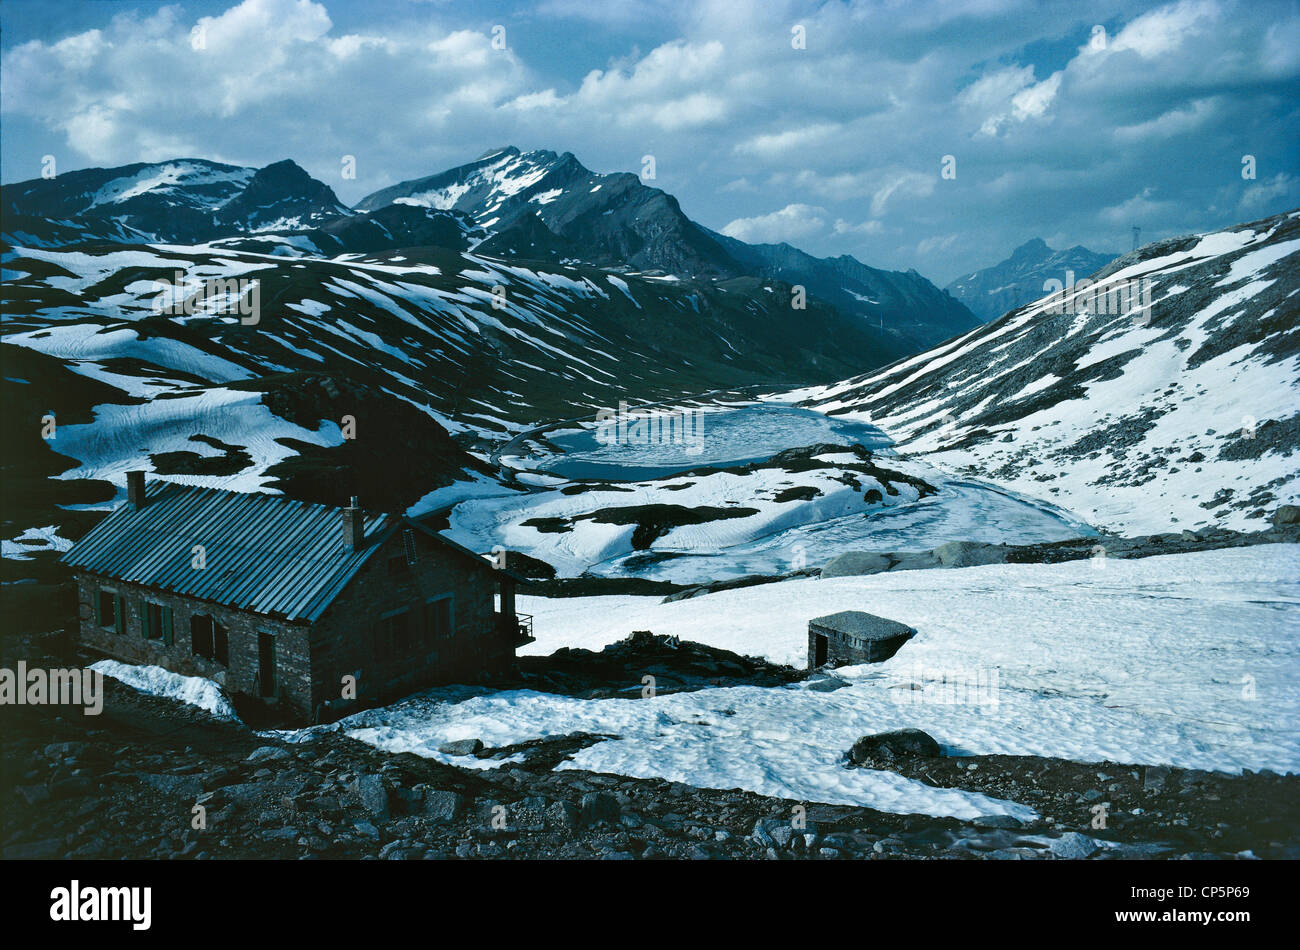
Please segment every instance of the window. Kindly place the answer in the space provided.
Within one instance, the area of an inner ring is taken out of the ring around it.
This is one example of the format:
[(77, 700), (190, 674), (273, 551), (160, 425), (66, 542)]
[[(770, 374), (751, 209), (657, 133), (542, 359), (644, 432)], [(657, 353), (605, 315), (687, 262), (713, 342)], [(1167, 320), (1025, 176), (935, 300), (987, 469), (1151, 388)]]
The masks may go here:
[(109, 628), (120, 634), (124, 631), (124, 603), (122, 597), (110, 591), (100, 590), (98, 594), (96, 605), (96, 621), (102, 627)]
[(425, 606), (425, 618), (424, 631), (426, 642), (454, 638), (454, 623), (453, 598), (450, 594), (428, 601)]
[(141, 611), (142, 631), (146, 639), (160, 640), (166, 645), (172, 645), (174, 641), (173, 616), (172, 608), (150, 602), (143, 601)]
[(194, 615), (190, 621), (192, 648), (193, 654), (216, 662), (222, 665), (229, 665), (227, 631), (210, 616), (202, 615)]
[(408, 611), (402, 610), (383, 617), (373, 625), (372, 634), (374, 655), (379, 658), (390, 658), (401, 650), (409, 648)]

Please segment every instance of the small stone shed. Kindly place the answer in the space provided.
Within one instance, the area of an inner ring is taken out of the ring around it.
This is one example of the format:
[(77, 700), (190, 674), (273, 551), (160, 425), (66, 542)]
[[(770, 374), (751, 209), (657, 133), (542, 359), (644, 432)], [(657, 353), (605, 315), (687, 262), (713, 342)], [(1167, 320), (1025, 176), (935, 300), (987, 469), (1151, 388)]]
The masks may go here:
[(826, 665), (843, 666), (884, 661), (893, 656), (903, 644), (915, 634), (916, 630), (901, 623), (861, 611), (849, 610), (813, 619), (809, 623), (808, 648), (808, 669), (815, 669)]

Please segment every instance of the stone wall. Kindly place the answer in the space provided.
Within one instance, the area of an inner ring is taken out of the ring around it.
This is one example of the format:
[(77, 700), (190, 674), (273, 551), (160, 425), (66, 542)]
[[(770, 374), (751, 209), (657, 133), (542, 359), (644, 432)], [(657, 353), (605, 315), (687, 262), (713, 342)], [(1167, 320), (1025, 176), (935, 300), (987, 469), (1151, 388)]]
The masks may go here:
[[(274, 700), (307, 723), (321, 702), (341, 699), (343, 675), (357, 675), (358, 699), (370, 702), (390, 699), (427, 684), (473, 681), (508, 668), (515, 658), (512, 642), (498, 627), (494, 601), (499, 579), (486, 560), (480, 568), (471, 556), (454, 551), (418, 532), (411, 532), (416, 552), (415, 564), (408, 564), (400, 530), (377, 551), (314, 625), (285, 622), (82, 572), (78, 576), (80, 640), (87, 648), (130, 663), (156, 665), (178, 673), (211, 678), (232, 692), (259, 696), (258, 633), (274, 635), (277, 683)], [(193, 653), (190, 621), (196, 615), (210, 616), (227, 631), (228, 664)], [(374, 624), (387, 614), (406, 609), (410, 643), (396, 651), (376, 648)], [(142, 616), (145, 601), (172, 609), (174, 643), (144, 637)], [(425, 603), (447, 595), (452, 597), (453, 636), (432, 637), (425, 632)], [(96, 606), (100, 590), (124, 596), (125, 633), (98, 624)]]
[[(177, 673), (210, 678), (232, 692), (258, 695), (258, 633), (271, 633), (276, 639), (277, 690), (274, 698), (298, 714), (309, 715), (312, 707), (308, 627), (303, 624), (292, 624), (169, 593), (82, 572), (77, 574), (80, 642), (88, 648), (125, 662), (160, 666)], [(191, 636), (191, 617), (208, 615), (227, 630), (228, 665), (193, 653)], [(170, 646), (161, 639), (145, 639), (142, 614), (145, 601), (172, 608), (174, 640)], [(121, 595), (125, 603), (124, 633), (98, 624), (96, 606), (100, 590)]]
[[(485, 559), (480, 567), (470, 555), (461, 554), (415, 530), (410, 534), (416, 550), (415, 564), (407, 564), (401, 530), (370, 560), (315, 625), (311, 641), (312, 691), (316, 703), (341, 699), (343, 675), (357, 675), (358, 698), (369, 702), (390, 699), (426, 685), (475, 681), (509, 667), (515, 657), (512, 643), (497, 627), (494, 599), (499, 579)], [(389, 654), (376, 648), (374, 624), (388, 612), (406, 608), (412, 644), (408, 650)], [(423, 608), (428, 601), (447, 595), (453, 596), (454, 637), (426, 637)], [(389, 563), (400, 560), (397, 571)]]

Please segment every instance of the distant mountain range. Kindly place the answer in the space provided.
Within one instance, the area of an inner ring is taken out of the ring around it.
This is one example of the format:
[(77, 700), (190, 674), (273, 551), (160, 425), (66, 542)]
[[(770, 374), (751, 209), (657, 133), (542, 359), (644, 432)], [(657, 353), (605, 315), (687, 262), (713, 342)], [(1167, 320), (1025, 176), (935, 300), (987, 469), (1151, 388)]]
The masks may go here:
[(1041, 239), (1035, 238), (1016, 248), (1008, 258), (997, 264), (957, 279), (944, 288), (951, 296), (965, 305), (984, 323), (1044, 295), (1046, 283), (1050, 280), (1068, 283), (1067, 272), (1073, 272), (1075, 280), (1086, 277), (1110, 263), (1116, 255), (1095, 252), (1079, 245), (1065, 250), (1053, 250)]
[(878, 362), (921, 349), (979, 324), (972, 313), (914, 271), (900, 272), (873, 268), (847, 256), (821, 260), (788, 245), (750, 245), (700, 226), (685, 215), (675, 198), (630, 173), (597, 174), (584, 167), (572, 154), (507, 147), (455, 168), (381, 189), (347, 209), (330, 188), (287, 159), (258, 170), (195, 159), (77, 171), (0, 188), (4, 238), (11, 246), (64, 247), (85, 243), (216, 244), (226, 248), (291, 256), (331, 257), (354, 253), (372, 254), (423, 246), (438, 246), (520, 261), (586, 264), (608, 269), (711, 280), (754, 278), (804, 286), (809, 293), (848, 316), (863, 318), (874, 331)]

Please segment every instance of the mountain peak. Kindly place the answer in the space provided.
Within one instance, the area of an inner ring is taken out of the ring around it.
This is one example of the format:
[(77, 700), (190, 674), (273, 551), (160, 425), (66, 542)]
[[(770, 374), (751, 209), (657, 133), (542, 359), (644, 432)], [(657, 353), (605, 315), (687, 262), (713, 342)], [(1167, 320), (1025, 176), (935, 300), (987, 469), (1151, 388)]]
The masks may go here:
[(1003, 261), (955, 280), (946, 289), (984, 321), (995, 319), (1010, 310), (1035, 300), (1042, 295), (1045, 284), (1050, 280), (1064, 281), (1069, 270), (1081, 277), (1094, 273), (1112, 260), (1112, 255), (1097, 253), (1079, 245), (1064, 251), (1053, 250), (1042, 238), (1033, 238), (1018, 247)]
[(1050, 247), (1043, 239), (1035, 237), (1027, 241), (1015, 249), (1012, 253), (1011, 257), (1041, 256), (1053, 252)]
[(521, 153), (520, 149), (512, 145), (508, 145), (485, 151), (474, 159), (475, 162), (480, 162), (492, 158), (504, 156), (518, 157)]
[(251, 181), (282, 186), (303, 184), (312, 180), (308, 172), (291, 159), (284, 159), (265, 166), (256, 171)]

